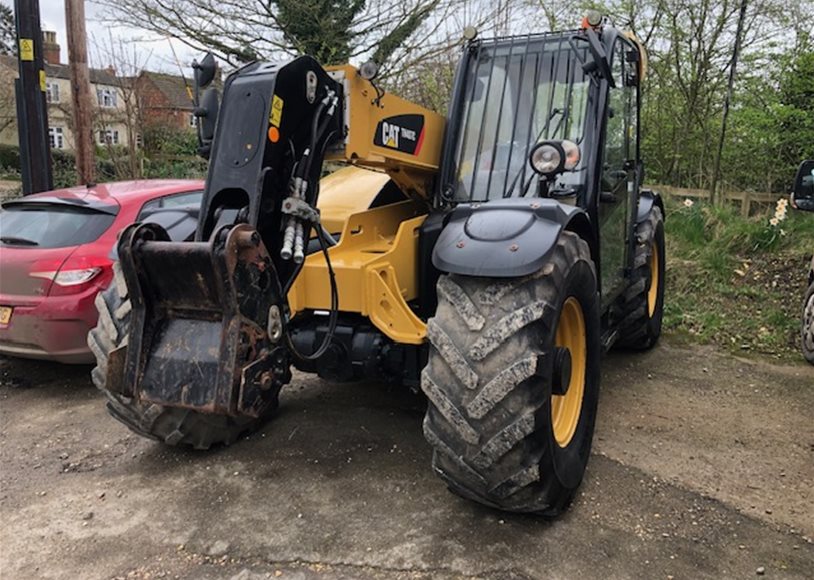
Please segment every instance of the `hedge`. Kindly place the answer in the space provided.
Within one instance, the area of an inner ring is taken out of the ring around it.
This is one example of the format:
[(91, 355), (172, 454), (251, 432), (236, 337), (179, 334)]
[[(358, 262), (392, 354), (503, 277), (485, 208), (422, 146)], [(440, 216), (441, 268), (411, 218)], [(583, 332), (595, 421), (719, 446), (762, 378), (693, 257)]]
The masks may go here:
[[(73, 153), (65, 151), (52, 149), (51, 153), (54, 188), (68, 187), (76, 185), (75, 162), (75, 157)], [(21, 173), (21, 166), (19, 146), (0, 144), (0, 173)], [(101, 182), (113, 180), (116, 176), (114, 165), (111, 161), (97, 157), (96, 165), (97, 180)]]

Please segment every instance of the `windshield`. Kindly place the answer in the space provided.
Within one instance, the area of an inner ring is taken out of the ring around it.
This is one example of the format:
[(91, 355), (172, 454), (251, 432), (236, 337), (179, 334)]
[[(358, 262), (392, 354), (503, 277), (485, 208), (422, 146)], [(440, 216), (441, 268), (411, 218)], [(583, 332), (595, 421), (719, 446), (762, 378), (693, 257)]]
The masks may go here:
[[(463, 96), (465, 100), (456, 151), (457, 179), (454, 200), (459, 201), (480, 201), (522, 195), (530, 191), (533, 175), (528, 163), (528, 154), (533, 145), (546, 139), (566, 139), (582, 144), (590, 94), (590, 81), (569, 42), (571, 33), (538, 37), (521, 37), (508, 42), (481, 44), (470, 59)], [(565, 188), (581, 183), (582, 162), (573, 172), (567, 172), (559, 178), (556, 187)]]
[(82, 207), (74, 207), (62, 204), (32, 203), (16, 203), (0, 210), (0, 242), (3, 246), (47, 248), (56, 248), (81, 245), (95, 240), (112, 225), (116, 216)]

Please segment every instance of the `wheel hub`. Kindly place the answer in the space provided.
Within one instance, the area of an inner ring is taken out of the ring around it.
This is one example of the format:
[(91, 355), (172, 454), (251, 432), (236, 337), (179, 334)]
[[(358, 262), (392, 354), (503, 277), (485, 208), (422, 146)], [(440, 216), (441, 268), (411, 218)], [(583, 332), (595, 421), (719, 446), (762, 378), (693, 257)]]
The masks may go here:
[(552, 395), (565, 396), (567, 393), (571, 379), (572, 369), (572, 365), (571, 354), (568, 348), (564, 347), (556, 347), (554, 353), (554, 366), (552, 380)]
[(566, 447), (574, 437), (580, 419), (585, 388), (587, 357), (587, 343), (585, 319), (581, 305), (575, 297), (571, 296), (566, 299), (562, 307), (555, 337), (554, 366), (552, 380), (551, 412), (554, 438), (560, 447)]

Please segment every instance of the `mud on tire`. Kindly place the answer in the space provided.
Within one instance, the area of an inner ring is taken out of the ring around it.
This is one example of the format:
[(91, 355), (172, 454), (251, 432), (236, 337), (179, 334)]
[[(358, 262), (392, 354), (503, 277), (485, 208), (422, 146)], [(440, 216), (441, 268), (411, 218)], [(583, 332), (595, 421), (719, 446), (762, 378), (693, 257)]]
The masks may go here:
[(660, 207), (654, 206), (647, 218), (637, 226), (635, 251), (631, 276), (628, 286), (619, 298), (617, 304), (621, 319), (616, 346), (636, 350), (645, 350), (654, 347), (661, 333), (664, 301), (665, 273), (665, 242), (663, 216)]
[(143, 402), (109, 391), (105, 385), (108, 359), (110, 352), (127, 343), (131, 307), (127, 295), (127, 290), (118, 262), (114, 266), (114, 279), (109, 288), (97, 295), (95, 303), (99, 312), (98, 325), (88, 334), (88, 343), (97, 360), (91, 374), (94, 385), (107, 397), (107, 410), (116, 419), (138, 434), (171, 445), (190, 446), (196, 449), (207, 449), (214, 445), (232, 443), (243, 433), (254, 430), (263, 424), (265, 420), (247, 417), (237, 418), (222, 415), (206, 414), (187, 409), (169, 407)]
[[(589, 457), (597, 407), (599, 382), (599, 319), (596, 274), (587, 243), (571, 232), (563, 232), (549, 262), (537, 273), (520, 279), (492, 279), (450, 275), (440, 277), (438, 285), (438, 310), (427, 326), (431, 345), (429, 362), (422, 375), (422, 387), (429, 400), (424, 425), (424, 435), (433, 448), (433, 468), (455, 493), (484, 504), (506, 510), (556, 516), (569, 505), (581, 481)], [(584, 391), (575, 431), (564, 448), (555, 440), (552, 416), (552, 384), (555, 338), (562, 308), (568, 298), (575, 298), (581, 307), (585, 325), (585, 372)]]

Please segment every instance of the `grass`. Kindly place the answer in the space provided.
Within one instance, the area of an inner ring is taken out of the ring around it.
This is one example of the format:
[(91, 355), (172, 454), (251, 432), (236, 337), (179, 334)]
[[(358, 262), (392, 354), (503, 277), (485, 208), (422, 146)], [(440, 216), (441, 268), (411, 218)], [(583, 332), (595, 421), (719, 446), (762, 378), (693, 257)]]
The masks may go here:
[(770, 223), (773, 213), (745, 218), (733, 207), (713, 207), (697, 201), (690, 206), (668, 197), (665, 228), (667, 239), (667, 282), (664, 325), (666, 331), (690, 341), (718, 345), (732, 351), (761, 353), (784, 359), (799, 359), (800, 317), (809, 261), (814, 250), (814, 215), (790, 209), (775, 226)]

